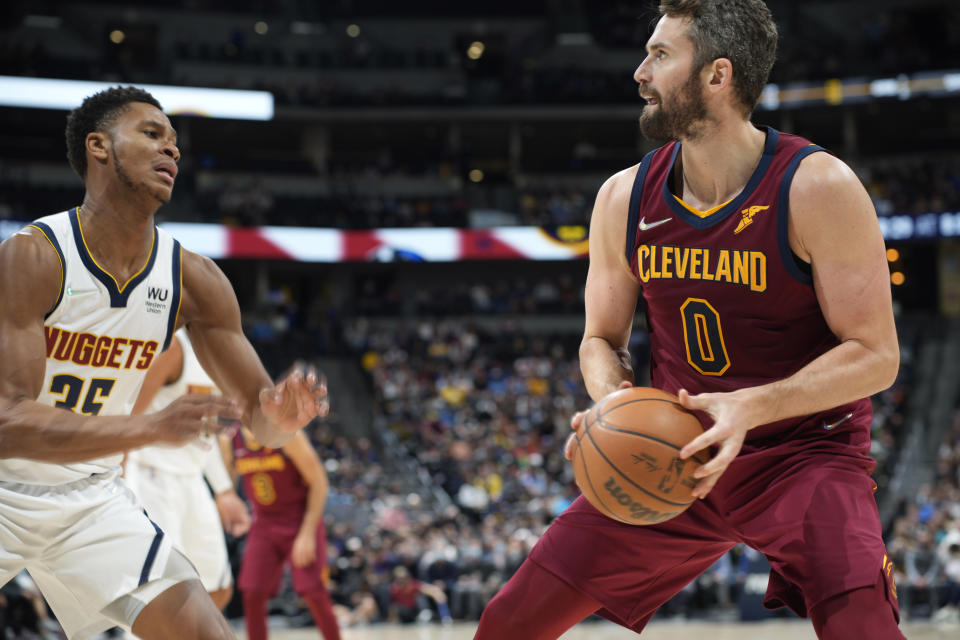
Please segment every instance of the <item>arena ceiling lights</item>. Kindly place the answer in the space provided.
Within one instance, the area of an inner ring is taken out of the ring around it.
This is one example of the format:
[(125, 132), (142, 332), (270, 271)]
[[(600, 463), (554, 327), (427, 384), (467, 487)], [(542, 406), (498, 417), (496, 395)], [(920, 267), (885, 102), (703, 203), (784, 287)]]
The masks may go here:
[(960, 71), (932, 71), (887, 78), (872, 79), (862, 78), (844, 79), (832, 79), (822, 82), (800, 82), (782, 86), (770, 84), (765, 87), (760, 100), (760, 107), (769, 110), (826, 105), (834, 106), (842, 104), (861, 103), (890, 98), (905, 100), (920, 96), (943, 97), (960, 93)]
[[(270, 92), (141, 84), (135, 85), (149, 92), (164, 106), (167, 114), (243, 120), (271, 120), (274, 115), (274, 98)], [(0, 76), (0, 106), (28, 108), (71, 110), (81, 104), (84, 98), (97, 92), (123, 83), (115, 83), (7, 76)]]

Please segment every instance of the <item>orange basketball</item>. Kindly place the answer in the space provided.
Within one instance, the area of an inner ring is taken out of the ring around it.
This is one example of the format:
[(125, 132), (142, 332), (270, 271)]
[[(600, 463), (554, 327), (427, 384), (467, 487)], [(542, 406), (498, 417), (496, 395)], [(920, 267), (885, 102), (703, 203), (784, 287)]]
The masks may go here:
[(680, 514), (696, 500), (690, 493), (697, 481), (692, 475), (695, 469), (709, 460), (710, 454), (705, 448), (686, 460), (679, 459), (679, 450), (704, 431), (695, 415), (682, 407), (676, 396), (654, 388), (634, 387), (611, 393), (593, 406), (584, 417), (584, 425), (577, 436), (572, 459), (576, 481), (585, 497), (604, 515), (628, 524), (647, 525), (663, 522)]

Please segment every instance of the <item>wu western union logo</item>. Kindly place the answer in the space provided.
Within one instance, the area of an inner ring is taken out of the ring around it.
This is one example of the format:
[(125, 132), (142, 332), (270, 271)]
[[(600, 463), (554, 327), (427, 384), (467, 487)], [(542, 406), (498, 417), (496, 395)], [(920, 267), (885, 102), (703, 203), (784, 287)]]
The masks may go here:
[(752, 206), (741, 211), (742, 218), (735, 229), (733, 234), (738, 234), (753, 222), (753, 219), (755, 215), (765, 210), (769, 209), (769, 206)]
[(723, 282), (747, 286), (754, 292), (764, 292), (767, 287), (766, 258), (764, 252), (749, 250), (732, 250), (722, 249), (713, 251), (705, 248), (663, 246), (640, 244), (637, 250), (637, 267), (641, 282), (646, 283), (652, 279), (681, 279)]

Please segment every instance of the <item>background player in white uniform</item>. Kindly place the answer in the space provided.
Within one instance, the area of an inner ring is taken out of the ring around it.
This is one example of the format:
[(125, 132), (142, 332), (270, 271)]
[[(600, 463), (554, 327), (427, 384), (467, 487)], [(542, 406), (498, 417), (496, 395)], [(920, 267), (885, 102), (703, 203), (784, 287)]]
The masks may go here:
[[(181, 447), (155, 445), (133, 450), (127, 454), (124, 476), (128, 484), (143, 504), (149, 516), (187, 556), (198, 571), (201, 581), (216, 605), (222, 610), (231, 599), (233, 581), (223, 528), (235, 536), (243, 536), (250, 528), (250, 514), (244, 502), (238, 497), (215, 436), (202, 436)], [(181, 396), (211, 394), (219, 391), (197, 359), (185, 330), (176, 331), (169, 348), (156, 357), (148, 372), (133, 410), (133, 414), (158, 412)], [(204, 476), (213, 491), (215, 500), (204, 481)]]
[[(171, 197), (179, 159), (175, 131), (155, 99), (142, 89), (116, 87), (91, 96), (68, 116), (66, 136), (69, 162), (84, 181), (86, 193), (81, 207), (43, 218), (0, 244), (0, 469), (0, 585), (25, 568), (32, 574), (70, 638), (85, 638), (119, 623), (143, 638), (228, 638), (234, 636), (187, 560), (170, 546), (169, 538), (147, 518), (134, 495), (118, 477), (121, 452), (156, 442), (184, 444), (204, 430), (220, 431), (221, 418), (243, 420), (266, 446), (280, 447), (313, 418), (327, 413), (326, 390), (314, 371), (295, 370), (275, 386), (242, 331), (238, 302), (229, 281), (212, 261), (185, 250), (153, 224), (155, 211)], [(158, 413), (136, 416), (128, 415), (152, 359), (168, 345), (177, 326), (187, 326), (200, 362), (226, 396), (183, 396)]]

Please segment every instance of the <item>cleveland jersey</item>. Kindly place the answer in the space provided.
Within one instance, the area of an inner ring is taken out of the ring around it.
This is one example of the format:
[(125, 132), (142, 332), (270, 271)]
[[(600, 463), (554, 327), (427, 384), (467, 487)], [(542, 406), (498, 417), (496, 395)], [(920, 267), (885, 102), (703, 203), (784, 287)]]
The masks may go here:
[[(98, 265), (86, 246), (77, 208), (42, 218), (29, 225), (42, 233), (60, 258), (62, 276), (58, 300), (45, 319), (46, 355), (45, 374), (38, 402), (86, 415), (127, 415), (132, 409), (147, 370), (156, 355), (168, 346), (176, 324), (181, 295), (181, 252), (179, 243), (155, 226), (151, 251), (142, 269), (126, 283), (119, 283)], [(116, 455), (74, 464), (51, 464), (21, 459), (0, 460), (0, 481), (31, 484), (57, 485), (116, 469), (123, 455)]]
[[(742, 192), (727, 203), (703, 212), (691, 208), (676, 195), (672, 179), (680, 145), (674, 141), (646, 155), (637, 171), (629, 206), (626, 252), (632, 271), (641, 284), (650, 334), (651, 385), (676, 394), (681, 387), (692, 393), (730, 391), (786, 378), (839, 343), (823, 317), (812, 283), (811, 268), (792, 253), (788, 238), (789, 188), (800, 161), (809, 154), (824, 150), (804, 139), (768, 128), (762, 158)], [(848, 423), (846, 427), (869, 427), (872, 411), (867, 399), (816, 416), (792, 419), (750, 430), (746, 439), (755, 440), (796, 427), (832, 428), (838, 419)]]
[(308, 488), (297, 468), (281, 449), (264, 448), (251, 439), (245, 438), (241, 429), (235, 435), (233, 441), (234, 463), (236, 472), (241, 476), (245, 494), (252, 503), (255, 517), (281, 523), (291, 523), (299, 526), (306, 508)]

